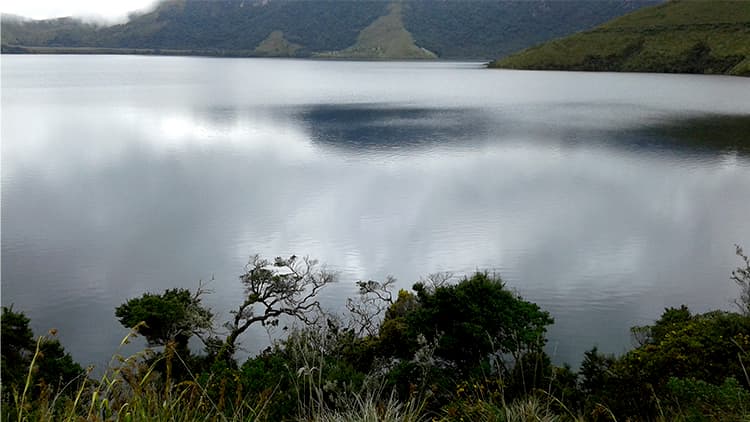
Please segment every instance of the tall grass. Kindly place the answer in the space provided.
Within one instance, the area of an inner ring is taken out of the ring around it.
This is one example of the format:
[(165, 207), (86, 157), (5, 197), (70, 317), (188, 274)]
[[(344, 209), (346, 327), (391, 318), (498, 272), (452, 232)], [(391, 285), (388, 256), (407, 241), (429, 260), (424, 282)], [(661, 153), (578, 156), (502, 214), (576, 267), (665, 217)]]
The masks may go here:
[(386, 391), (384, 372), (376, 370), (366, 376), (361, 385), (332, 383), (333, 376), (327, 372), (333, 370), (330, 361), (338, 344), (335, 336), (325, 330), (307, 329), (293, 332), (284, 344), (290, 353), (290, 369), (293, 373), (293, 382), (298, 398), (298, 416), (299, 420), (322, 422), (351, 421), (417, 422), (428, 419), (424, 413), (425, 401), (416, 395), (403, 402), (398, 400), (394, 391)]
[[(221, 386), (224, 380), (216, 379), (200, 382), (173, 345), (167, 345), (163, 353), (157, 355), (149, 349), (127, 357), (116, 354), (111, 360), (103, 375), (97, 379), (91, 379), (92, 368), (56, 391), (36, 380), (35, 368), (43, 357), (41, 350), (45, 337), (39, 337), (23, 385), (13, 391), (11, 403), (3, 403), (1, 421), (79, 422), (194, 421), (270, 421), (269, 410), (277, 388), (261, 396), (242, 395), (241, 389), (230, 399), (222, 390), (209, 392), (206, 385)], [(553, 396), (552, 388), (527, 390), (526, 394), (511, 401), (506, 401), (504, 387), (507, 380), (487, 378), (484, 384), (464, 382), (457, 386), (452, 403), (436, 414), (426, 410), (427, 397), (417, 394), (402, 401), (386, 387), (385, 371), (371, 371), (360, 384), (333, 384), (331, 356), (335, 356), (338, 339), (323, 330), (308, 329), (293, 332), (283, 344), (288, 354), (287, 368), (297, 397), (297, 409), (288, 418), (311, 422), (368, 421), (403, 422), (472, 420), (518, 421), (583, 421), (587, 418), (567, 408), (561, 400)], [(676, 385), (681, 388), (683, 402), (674, 401), (678, 397), (655, 397), (660, 406), (656, 420), (694, 420), (699, 416), (713, 415), (715, 420), (750, 421), (750, 407), (730, 396), (736, 392), (748, 395), (737, 383), (715, 386), (689, 380)], [(617, 420), (612, 411), (601, 405), (596, 409), (597, 420)], [(188, 373), (187, 380), (177, 380), (172, 377), (177, 365)], [(135, 329), (121, 341), (121, 347), (135, 337)], [(695, 403), (713, 406), (709, 408), (695, 407)], [(698, 402), (691, 398), (697, 395), (703, 397)]]
[[(175, 352), (174, 345), (166, 345), (164, 353), (156, 357), (150, 348), (125, 358), (118, 354), (114, 355), (104, 373), (99, 379), (88, 378), (92, 371), (92, 366), (75, 382), (69, 383), (54, 394), (50, 387), (41, 383), (35, 386), (35, 370), (38, 360), (43, 358), (40, 348), (46, 338), (40, 335), (28, 372), (22, 392), (13, 394), (13, 407), (3, 409), (2, 421), (76, 422), (83, 420), (91, 422), (118, 421), (128, 422), (143, 421), (245, 421), (264, 420), (264, 408), (270, 397), (255, 401), (244, 400), (230, 415), (223, 413), (201, 384), (190, 374), (190, 380), (172, 383), (173, 364), (182, 365), (189, 371), (181, 356)], [(128, 343), (135, 335), (136, 327), (120, 342), (120, 347)], [(166, 369), (165, 374), (157, 374), (156, 367), (162, 364)]]
[[(125, 357), (115, 353), (101, 378), (95, 379), (88, 378), (94, 368), (89, 368), (76, 383), (70, 383), (56, 392), (43, 384), (35, 385), (35, 369), (39, 360), (44, 358), (39, 348), (46, 338), (41, 336), (38, 342), (21, 392), (13, 395), (13, 406), (3, 406), (2, 421), (78, 422), (83, 420), (91, 422), (182, 421), (269, 421), (267, 409), (273, 398), (273, 392), (259, 397), (238, 396), (231, 407), (224, 404), (229, 400), (222, 391), (217, 394), (210, 394), (203, 385), (223, 385), (222, 380), (211, 379), (201, 384), (172, 344), (167, 346), (159, 356), (150, 349)], [(288, 416), (305, 421), (385, 421), (418, 422), (423, 420), (423, 402), (416, 399), (400, 402), (393, 393), (384, 395), (382, 377), (370, 377), (358, 390), (342, 384), (334, 393), (326, 383), (326, 355), (330, 350), (323, 335), (317, 335), (307, 329), (304, 334), (295, 334), (287, 344), (292, 356), (289, 368), (292, 373), (298, 397), (297, 415)], [(175, 365), (179, 365), (188, 372), (188, 380), (176, 382), (171, 376)], [(135, 327), (121, 342), (121, 347), (137, 336)], [(158, 373), (157, 368), (163, 368), (163, 373)]]

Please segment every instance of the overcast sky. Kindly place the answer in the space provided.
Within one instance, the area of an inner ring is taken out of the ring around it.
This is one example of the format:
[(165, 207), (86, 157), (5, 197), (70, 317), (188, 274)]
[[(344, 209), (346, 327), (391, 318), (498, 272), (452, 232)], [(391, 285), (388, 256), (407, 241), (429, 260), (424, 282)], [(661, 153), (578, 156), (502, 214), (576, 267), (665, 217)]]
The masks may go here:
[(91, 19), (111, 21), (123, 21), (129, 12), (144, 9), (154, 4), (156, 0), (3, 0), (0, 4), (0, 11), (36, 19), (42, 19), (69, 16), (77, 16)]

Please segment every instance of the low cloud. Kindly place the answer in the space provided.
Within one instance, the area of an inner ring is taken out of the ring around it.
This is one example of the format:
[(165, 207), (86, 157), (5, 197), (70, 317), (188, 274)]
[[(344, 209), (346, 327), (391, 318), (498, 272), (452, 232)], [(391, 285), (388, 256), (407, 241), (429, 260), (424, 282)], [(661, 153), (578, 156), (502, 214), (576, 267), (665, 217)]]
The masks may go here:
[(127, 22), (132, 16), (149, 12), (158, 4), (158, 0), (134, 0), (127, 2), (104, 2), (97, 0), (70, 0), (63, 2), (52, 0), (7, 0), (3, 2), (2, 9), (3, 14), (12, 14), (36, 20), (69, 17), (75, 18), (87, 23), (102, 25), (113, 25)]

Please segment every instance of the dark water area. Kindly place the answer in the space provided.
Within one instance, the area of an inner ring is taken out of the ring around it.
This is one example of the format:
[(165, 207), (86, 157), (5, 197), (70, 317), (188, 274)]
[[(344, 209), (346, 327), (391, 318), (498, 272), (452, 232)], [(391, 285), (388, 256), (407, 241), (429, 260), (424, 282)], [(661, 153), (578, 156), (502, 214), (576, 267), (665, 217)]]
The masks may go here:
[[(579, 363), (583, 352), (595, 345), (605, 352), (621, 353), (631, 346), (629, 326), (648, 324), (668, 306), (689, 305), (693, 310), (729, 309), (737, 292), (728, 275), (738, 264), (733, 244), (750, 245), (750, 81), (742, 78), (676, 75), (493, 71), (474, 63), (327, 62), (323, 61), (109, 56), (2, 56), (2, 304), (28, 313), (38, 334), (57, 327), (62, 342), (81, 363), (105, 364), (127, 331), (114, 318), (114, 308), (128, 298), (173, 287), (197, 288), (199, 280), (210, 280), (207, 301), (223, 322), (243, 292), (237, 279), (250, 255), (311, 255), (339, 273), (339, 282), (325, 291), (323, 301), (328, 308), (340, 310), (359, 279), (382, 279), (393, 274), (403, 289), (431, 273), (448, 270), (458, 277), (476, 270), (497, 271), (510, 286), (554, 315), (548, 349), (555, 362)], [(248, 354), (269, 343), (269, 334), (258, 329), (243, 339)]]

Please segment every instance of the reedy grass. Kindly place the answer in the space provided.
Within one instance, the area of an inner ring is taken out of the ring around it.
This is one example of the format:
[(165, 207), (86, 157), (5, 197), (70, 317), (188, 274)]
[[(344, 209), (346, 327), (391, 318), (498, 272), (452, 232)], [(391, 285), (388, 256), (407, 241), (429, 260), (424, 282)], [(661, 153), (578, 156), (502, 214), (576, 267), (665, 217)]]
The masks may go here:
[[(77, 422), (82, 421), (96, 422), (113, 421), (131, 422), (144, 421), (248, 421), (265, 420), (264, 411), (270, 396), (253, 401), (246, 397), (239, 401), (230, 415), (224, 413), (194, 376), (172, 345), (166, 345), (164, 353), (154, 359), (154, 351), (147, 349), (127, 357), (115, 353), (104, 373), (98, 380), (88, 378), (94, 367), (89, 367), (81, 377), (80, 383), (72, 395), (66, 390), (75, 383), (69, 383), (57, 392), (53, 400), (49, 400), (51, 389), (43, 384), (34, 396), (34, 372), (37, 361), (43, 358), (39, 348), (46, 338), (40, 335), (21, 394), (14, 393), (14, 408), (3, 410), (3, 421)], [(171, 377), (172, 366), (175, 362), (182, 365), (187, 369), (191, 379), (174, 384)], [(137, 335), (136, 327), (120, 342), (120, 349)], [(156, 367), (163, 362), (166, 368), (164, 379), (156, 374)]]
[(394, 393), (384, 402), (378, 394), (371, 393), (364, 394), (352, 393), (347, 399), (346, 410), (333, 410), (325, 409), (321, 412), (313, 416), (312, 421), (319, 422), (342, 422), (346, 421), (357, 422), (419, 422), (428, 419), (422, 412), (422, 407), (418, 400), (410, 400), (405, 403), (399, 402)]
[[(35, 385), (35, 367), (42, 358), (41, 347), (46, 338), (42, 336), (38, 340), (21, 390), (13, 390), (11, 406), (3, 406), (2, 421), (122, 422), (153, 421), (261, 421), (270, 419), (267, 410), (279, 385), (262, 396), (254, 397), (237, 390), (236, 397), (228, 398), (220, 387), (219, 394), (209, 394), (206, 385), (222, 385), (222, 380), (209, 379), (201, 384), (172, 344), (167, 345), (163, 353), (156, 357), (150, 348), (125, 358), (115, 353), (103, 375), (97, 380), (88, 378), (93, 368), (89, 367), (84, 374), (55, 391), (40, 383)], [(360, 421), (400, 421), (407, 422), (465, 420), (528, 421), (581, 421), (587, 418), (572, 411), (549, 391), (536, 389), (511, 402), (506, 402), (503, 379), (485, 379), (485, 385), (498, 387), (496, 391), (464, 383), (457, 387), (454, 402), (439, 415), (429, 414), (426, 410), (427, 397), (416, 395), (401, 402), (394, 392), (386, 390), (384, 373), (375, 371), (367, 375), (361, 385), (330, 384), (330, 360), (337, 341), (322, 330), (304, 330), (292, 334), (284, 344), (289, 354), (288, 368), (297, 397), (297, 414), (288, 416), (297, 420), (317, 422)], [(693, 420), (692, 415), (680, 409), (680, 403), (664, 406), (670, 397), (660, 397), (652, 390), (658, 406), (657, 421)], [(750, 421), (750, 408), (744, 407), (733, 412), (719, 414), (737, 421)], [(599, 420), (618, 420), (611, 410), (601, 404), (595, 409)], [(172, 377), (173, 365), (181, 365), (188, 373), (187, 380), (176, 382)], [(121, 341), (121, 347), (136, 336), (134, 329)], [(165, 368), (164, 374), (158, 373), (157, 367)], [(739, 357), (745, 371), (742, 353)]]
[(502, 412), (505, 421), (512, 422), (538, 421), (551, 422), (562, 421), (564, 417), (554, 414), (550, 409), (550, 404), (544, 402), (536, 396), (531, 395), (521, 399), (517, 400), (503, 408)]
[[(40, 347), (46, 337), (40, 336), (22, 390), (14, 395), (14, 409), (3, 409), (2, 421), (76, 422), (81, 421), (97, 422), (182, 421), (190, 422), (207, 421), (268, 421), (267, 409), (276, 390), (260, 397), (236, 396), (230, 413), (225, 405), (228, 400), (222, 388), (215, 401), (172, 345), (167, 345), (163, 353), (157, 356), (150, 348), (126, 357), (115, 353), (101, 378), (95, 379), (88, 378), (94, 367), (87, 368), (73, 392), (68, 390), (76, 383), (68, 383), (49, 400), (52, 390), (45, 386), (35, 389), (35, 367), (42, 356)], [(332, 345), (326, 343), (325, 337), (308, 333), (289, 343), (296, 369), (290, 368), (298, 395), (297, 419), (307, 421), (390, 421), (419, 422), (424, 420), (424, 402), (416, 399), (400, 402), (394, 393), (384, 396), (382, 377), (371, 377), (357, 392), (345, 384), (334, 398), (325, 384), (325, 358)], [(171, 376), (173, 365), (182, 365), (188, 373), (188, 380), (174, 383)], [(120, 342), (120, 349), (136, 336), (137, 326)], [(158, 374), (157, 367), (163, 363), (165, 374)], [(224, 381), (210, 379), (203, 384), (212, 385), (212, 381)]]
[(336, 345), (334, 336), (326, 335), (325, 330), (308, 330), (292, 332), (285, 344), (292, 356), (291, 363), (296, 366), (289, 368), (292, 373), (293, 384), (298, 396), (298, 420), (320, 422), (357, 421), (366, 422), (418, 422), (428, 419), (424, 411), (426, 400), (418, 396), (411, 397), (405, 402), (399, 401), (394, 391), (386, 392), (384, 374), (374, 371), (366, 376), (361, 386), (332, 384), (329, 380), (327, 372), (329, 368), (327, 358)]

